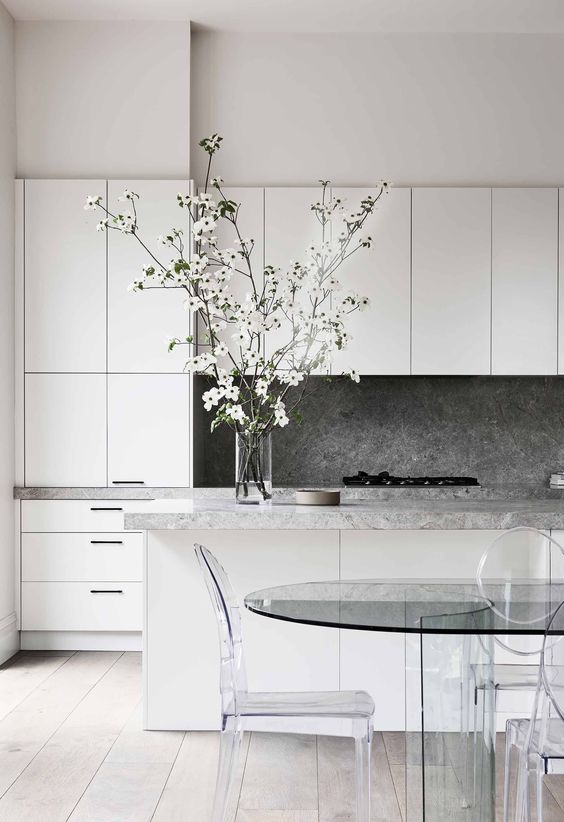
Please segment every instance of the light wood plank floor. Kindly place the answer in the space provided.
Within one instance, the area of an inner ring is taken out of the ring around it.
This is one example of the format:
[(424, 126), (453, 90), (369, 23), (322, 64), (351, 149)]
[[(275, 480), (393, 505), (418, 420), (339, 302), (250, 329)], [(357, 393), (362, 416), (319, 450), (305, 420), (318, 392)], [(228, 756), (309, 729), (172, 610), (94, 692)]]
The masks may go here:
[[(25, 652), (0, 668), (0, 822), (172, 822), (209, 822), (219, 739), (216, 733), (144, 732), (141, 728), (141, 678), (139, 654), (110, 652), (46, 653)], [(345, 822), (354, 820), (354, 762), (352, 741), (346, 739), (272, 734), (250, 734), (245, 739), (236, 786), (237, 822)], [(403, 735), (398, 733), (376, 734), (373, 759), (373, 822), (404, 822), (405, 806), (403, 792), (404, 766)], [(564, 822), (564, 776), (549, 776), (545, 788), (545, 822)], [(503, 738), (499, 738), (498, 781), (503, 777)]]

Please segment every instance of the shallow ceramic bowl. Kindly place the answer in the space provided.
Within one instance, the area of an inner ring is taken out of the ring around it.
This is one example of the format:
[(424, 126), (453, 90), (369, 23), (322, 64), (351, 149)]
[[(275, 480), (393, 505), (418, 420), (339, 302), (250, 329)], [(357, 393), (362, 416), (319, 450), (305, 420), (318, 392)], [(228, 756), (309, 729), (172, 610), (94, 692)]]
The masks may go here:
[(340, 491), (330, 490), (317, 490), (304, 489), (296, 491), (296, 504), (303, 505), (340, 505)]

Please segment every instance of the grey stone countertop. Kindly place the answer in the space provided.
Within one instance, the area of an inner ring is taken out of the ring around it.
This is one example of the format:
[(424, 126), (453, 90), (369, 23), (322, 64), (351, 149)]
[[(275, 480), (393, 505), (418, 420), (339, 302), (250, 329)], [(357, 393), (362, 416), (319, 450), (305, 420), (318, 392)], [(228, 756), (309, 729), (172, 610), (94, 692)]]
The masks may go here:
[(237, 505), (233, 500), (219, 499), (194, 499), (190, 500), (159, 500), (144, 504), (142, 510), (125, 514), (125, 528), (133, 530), (245, 529), (336, 529), (341, 530), (368, 529), (506, 529), (517, 526), (527, 526), (542, 529), (564, 529), (564, 501), (524, 499), (518, 500), (435, 499), (373, 500), (349, 500), (338, 506), (298, 506), (290, 502), (276, 501), (266, 505)]
[[(541, 485), (529, 486), (514, 484), (482, 486), (440, 487), (345, 487), (338, 484), (332, 487), (341, 490), (341, 500), (384, 500), (403, 501), (407, 499), (448, 499), (481, 500), (495, 499), (508, 500), (541, 499), (564, 500), (564, 491)], [(194, 488), (174, 487), (164, 487), (156, 488), (133, 486), (127, 487), (14, 487), (14, 498), (25, 500), (92, 500), (101, 499), (142, 500), (165, 499), (233, 499), (234, 493), (233, 487), (198, 487)], [(296, 487), (278, 487), (273, 490), (274, 500), (293, 501)]]

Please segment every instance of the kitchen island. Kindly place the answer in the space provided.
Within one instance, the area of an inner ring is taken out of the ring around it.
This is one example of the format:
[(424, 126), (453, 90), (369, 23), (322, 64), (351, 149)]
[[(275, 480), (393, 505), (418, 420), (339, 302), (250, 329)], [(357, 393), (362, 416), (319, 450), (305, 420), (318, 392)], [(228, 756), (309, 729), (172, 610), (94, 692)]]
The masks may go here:
[[(212, 729), (218, 727), (219, 712), (217, 635), (210, 603), (192, 548), (196, 542), (207, 546), (222, 562), (242, 603), (248, 592), (283, 584), (342, 579), (420, 580), (445, 579), (473, 580), (479, 557), (500, 531), (522, 525), (550, 532), (558, 539), (564, 536), (564, 505), (561, 499), (351, 499), (336, 507), (302, 507), (285, 500), (265, 506), (236, 505), (232, 500), (208, 499), (143, 501), (138, 512), (129, 507), (125, 515), (125, 528), (145, 532), (144, 587), (145, 596), (144, 645), (145, 726), (150, 729)], [(378, 729), (401, 730), (405, 727), (405, 647), (403, 637), (388, 633), (372, 634), (266, 620), (246, 610), (242, 612), (250, 690), (286, 690), (367, 689), (376, 701), (375, 725)]]
[(564, 529), (564, 499), (436, 499), (423, 499), (412, 498), (405, 500), (358, 499), (345, 501), (337, 506), (312, 506), (298, 505), (286, 500), (274, 501), (266, 505), (238, 504), (228, 499), (160, 500), (144, 506), (142, 512), (125, 513), (125, 528), (135, 530), (190, 530), (196, 528), (225, 529), (336, 529), (341, 530), (362, 529), (507, 529), (518, 526), (526, 526), (541, 529)]

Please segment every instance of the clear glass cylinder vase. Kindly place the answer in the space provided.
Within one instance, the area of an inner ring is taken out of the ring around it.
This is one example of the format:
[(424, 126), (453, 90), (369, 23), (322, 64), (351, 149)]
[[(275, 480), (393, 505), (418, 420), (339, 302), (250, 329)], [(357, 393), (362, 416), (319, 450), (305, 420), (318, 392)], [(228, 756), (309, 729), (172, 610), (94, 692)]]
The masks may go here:
[(263, 434), (242, 433), (236, 432), (236, 502), (246, 504), (262, 504), (270, 502), (272, 497), (271, 433)]

